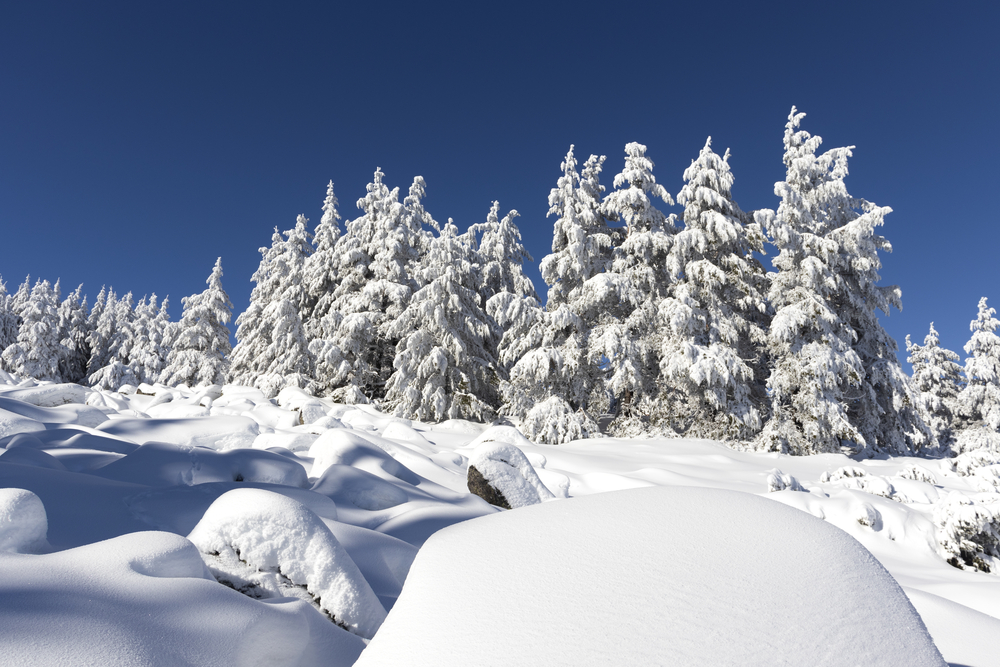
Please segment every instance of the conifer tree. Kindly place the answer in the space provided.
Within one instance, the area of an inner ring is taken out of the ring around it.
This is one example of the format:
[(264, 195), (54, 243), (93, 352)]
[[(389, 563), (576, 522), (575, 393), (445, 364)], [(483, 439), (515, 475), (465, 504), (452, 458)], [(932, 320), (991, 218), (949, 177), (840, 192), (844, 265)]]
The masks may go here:
[(665, 325), (660, 366), (664, 382), (659, 414), (673, 429), (692, 437), (740, 440), (751, 438), (761, 428), (765, 372), (761, 359), (767, 315), (765, 271), (753, 254), (762, 252), (764, 237), (758, 224), (750, 222), (731, 197), (733, 178), (728, 162), (729, 152), (721, 157), (712, 151), (710, 137), (698, 157), (683, 173), (685, 184), (677, 199), (684, 208), (684, 229), (676, 234), (666, 263), (679, 278), (658, 308)]
[(13, 309), (13, 299), (12, 295), (7, 294), (6, 286), (4, 282), (0, 279), (0, 354), (9, 346), (16, 343), (19, 325), (17, 316)]
[(906, 338), (906, 348), (909, 355), (907, 361), (912, 364), (914, 385), (919, 393), (918, 399), (925, 412), (925, 419), (941, 447), (946, 449), (953, 446), (958, 394), (963, 384), (962, 367), (959, 363), (959, 355), (951, 350), (941, 347), (938, 333), (932, 323), (922, 346), (911, 342), (909, 334)]
[(323, 319), (320, 338), (314, 341), (311, 348), (317, 358), (318, 381), (324, 391), (345, 402), (356, 403), (382, 398), (386, 390), (386, 381), (393, 372), (393, 361), (399, 337), (392, 333), (392, 324), (404, 311), (417, 285), (411, 274), (425, 241), (421, 224), (429, 219), (420, 203), (426, 192), (423, 177), (416, 177), (403, 204), (399, 202), (398, 188), (390, 190), (382, 181), (384, 173), (378, 168), (365, 196), (357, 201), (363, 215), (346, 223), (344, 235), (337, 246), (337, 263), (340, 279), (328, 315)]
[(86, 378), (87, 363), (90, 357), (90, 350), (88, 342), (87, 315), (87, 299), (82, 294), (82, 284), (65, 298), (58, 308), (60, 339), (64, 354), (60, 360), (60, 375), (63, 382), (79, 383)]
[(37, 380), (60, 381), (59, 361), (63, 354), (59, 337), (58, 301), (54, 291), (48, 281), (38, 281), (20, 308), (21, 324), (16, 342), (6, 348), (0, 356), (4, 369), (21, 377), (30, 377)]
[(653, 198), (658, 198), (670, 206), (674, 204), (671, 196), (652, 174), (653, 163), (646, 155), (646, 146), (632, 142), (625, 147), (626, 156), (625, 167), (614, 179), (615, 190), (604, 199), (602, 210), (608, 218), (624, 221), (627, 226), (625, 239), (615, 249), (610, 272), (594, 288), (587, 306), (594, 311), (599, 301), (603, 306), (590, 328), (590, 358), (606, 359), (608, 377), (605, 383), (606, 390), (623, 408), (625, 418), (614, 421), (613, 428), (617, 434), (629, 435), (644, 429), (643, 420), (654, 409), (650, 402), (656, 399), (659, 374), (659, 347), (657, 325), (657, 305), (667, 295), (673, 276), (668, 272), (666, 262), (673, 241), (674, 216), (667, 216), (653, 205)]
[(549, 195), (549, 216), (555, 216), (552, 250), (540, 263), (543, 278), (549, 286), (547, 307), (541, 309), (535, 300), (509, 300), (494, 316), (505, 329), (499, 355), (502, 367), (509, 370), (509, 381), (502, 383), (503, 413), (518, 420), (525, 435), (536, 442), (557, 443), (600, 435), (599, 428), (586, 411), (594, 393), (603, 394), (603, 372), (598, 355), (588, 354), (590, 325), (600, 319), (602, 310), (618, 300), (613, 298), (604, 302), (607, 269), (611, 258), (611, 232), (601, 208), (601, 187), (599, 176), (605, 158), (592, 155), (585, 164), (582, 175), (577, 173), (572, 145), (561, 166), (563, 173)]
[(208, 288), (200, 293), (182, 298), (183, 313), (171, 342), (172, 344), (160, 382), (170, 386), (182, 384), (192, 387), (202, 385), (223, 384), (229, 367), (230, 341), (230, 332), (227, 325), (232, 315), (232, 304), (221, 283), (223, 274), (220, 256), (207, 280)]
[(995, 333), (1000, 323), (995, 317), (996, 310), (987, 306), (987, 298), (983, 297), (979, 303), (978, 317), (970, 323), (971, 338), (964, 348), (968, 355), (964, 370), (966, 384), (957, 397), (957, 410), (960, 417), (961, 430), (958, 434), (955, 448), (960, 452), (982, 449), (1000, 453), (1000, 337)]
[(389, 334), (399, 340), (394, 365), (395, 371), (387, 383), (385, 403), (396, 415), (434, 422), (452, 418), (488, 421), (495, 415), (493, 406), (497, 405), (495, 342), (499, 337), (499, 329), (481, 308), (474, 265), (473, 233), (460, 237), (450, 219), (432, 244), (420, 270), (420, 281), (424, 286), (416, 292), (401, 315), (390, 323)]
[(334, 293), (338, 283), (337, 246), (340, 239), (339, 221), (341, 217), (337, 209), (338, 201), (334, 191), (334, 183), (330, 181), (327, 188), (327, 194), (322, 207), (323, 215), (313, 234), (314, 251), (305, 261), (303, 280), (304, 294), (302, 317), (308, 338), (312, 340), (320, 336), (322, 331), (322, 320), (330, 311), (333, 304)]
[(772, 415), (758, 441), (764, 449), (797, 453), (837, 452), (844, 446), (871, 454), (879, 452), (907, 454), (931, 445), (934, 438), (918, 413), (910, 384), (895, 356), (896, 346), (877, 320), (876, 309), (888, 314), (890, 307), (900, 308), (900, 293), (896, 286), (880, 287), (878, 250), (892, 250), (886, 239), (874, 233), (890, 210), (850, 196), (844, 184), (851, 148), (838, 148), (816, 156), (821, 139), (798, 129), (803, 116), (793, 107), (786, 125), (785, 142), (786, 180), (775, 185), (775, 193), (783, 199), (776, 214), (760, 211), (757, 218), (768, 226), (780, 254), (772, 261), (777, 269), (768, 294), (775, 311), (767, 343), (774, 367), (767, 385), (772, 398)]
[[(101, 337), (105, 342), (104, 363), (88, 375), (87, 382), (92, 386), (110, 390), (117, 390), (124, 385), (137, 385), (142, 381), (130, 364), (133, 351), (136, 343), (134, 299), (131, 291), (119, 300), (112, 290), (108, 296), (104, 312), (98, 325)], [(91, 367), (96, 363), (92, 354)]]
[(230, 382), (258, 388), (268, 397), (273, 397), (285, 386), (310, 387), (313, 363), (298, 308), (304, 299), (303, 272), (306, 258), (311, 250), (306, 218), (300, 215), (294, 228), (282, 234), (275, 227), (271, 248), (261, 248), (262, 260), (252, 279), (257, 283), (251, 294), (251, 303), (247, 310), (237, 318), (237, 346), (233, 351), (229, 376)]

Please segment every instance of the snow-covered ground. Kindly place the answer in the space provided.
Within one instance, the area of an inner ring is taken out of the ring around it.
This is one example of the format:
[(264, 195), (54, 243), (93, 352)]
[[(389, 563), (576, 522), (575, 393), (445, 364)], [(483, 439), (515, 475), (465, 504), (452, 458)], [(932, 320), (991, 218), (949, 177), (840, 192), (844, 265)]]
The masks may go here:
[[(592, 439), (555, 446), (531, 444), (512, 428), (453, 421), (431, 425), (388, 417), (367, 406), (342, 406), (287, 389), (271, 402), (254, 390), (232, 386), (192, 390), (145, 386), (132, 395), (58, 384), (6, 383), (0, 375), (0, 654), (5, 664), (74, 664), (351, 665), (365, 652), (360, 664), (531, 664), (651, 664), (941, 664), (920, 619), (948, 663), (973, 667), (1000, 665), (992, 640), (1000, 636), (1000, 576), (951, 567), (943, 543), (965, 511), (994, 506), (1000, 499), (988, 476), (946, 460), (898, 458), (858, 461), (839, 455), (800, 457), (740, 452), (710, 440)], [(467, 490), (470, 463), (501, 490), (514, 510), (501, 511)]]

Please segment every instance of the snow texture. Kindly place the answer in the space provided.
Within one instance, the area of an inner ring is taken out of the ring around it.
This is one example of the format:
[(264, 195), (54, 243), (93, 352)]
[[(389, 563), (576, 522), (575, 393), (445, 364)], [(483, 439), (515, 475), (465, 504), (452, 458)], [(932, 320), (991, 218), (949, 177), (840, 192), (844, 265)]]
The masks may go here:
[[(856, 541), (822, 521), (767, 500), (745, 494), (705, 489), (657, 488), (612, 493), (532, 507), (454, 526), (435, 535), (418, 554), (403, 592), (381, 630), (362, 655), (357, 665), (419, 665), (602, 664), (771, 665), (775, 664), (941, 666), (945, 664), (913, 606), (886, 570)], [(637, 532), (627, 517), (641, 516), (656, 529)], [(774, 535), (796, 535), (795, 540), (771, 539)], [(621, 567), (625, 554), (630, 567)]]

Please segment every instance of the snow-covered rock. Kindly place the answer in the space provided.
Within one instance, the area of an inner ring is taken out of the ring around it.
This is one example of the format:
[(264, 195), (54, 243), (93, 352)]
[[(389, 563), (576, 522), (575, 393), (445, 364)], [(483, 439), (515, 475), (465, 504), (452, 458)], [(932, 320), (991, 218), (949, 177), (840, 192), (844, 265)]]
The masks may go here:
[(468, 484), (470, 491), (492, 503), (509, 509), (530, 506), (555, 497), (542, 482), (526, 456), (516, 445), (501, 441), (488, 440), (477, 446), (469, 458)]
[(226, 493), (214, 502), (188, 537), (198, 547), (217, 580), (252, 597), (297, 597), (305, 600), (327, 615), (334, 623), (362, 637), (371, 638), (385, 619), (385, 610), (353, 561), (322, 520), (303, 505), (282, 495), (257, 489), (239, 489)]

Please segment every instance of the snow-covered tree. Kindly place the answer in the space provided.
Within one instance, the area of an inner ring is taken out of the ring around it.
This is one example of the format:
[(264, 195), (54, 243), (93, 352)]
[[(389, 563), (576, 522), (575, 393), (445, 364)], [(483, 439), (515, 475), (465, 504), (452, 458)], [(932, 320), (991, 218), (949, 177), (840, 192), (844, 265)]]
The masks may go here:
[(275, 227), (271, 248), (261, 248), (262, 260), (252, 278), (256, 285), (251, 294), (251, 303), (247, 310), (237, 318), (237, 345), (232, 354), (229, 380), (233, 383), (256, 387), (270, 397), (275, 395), (286, 386), (309, 387), (311, 383), (313, 359), (310, 353), (298, 308), (304, 297), (303, 272), (306, 259), (312, 248), (306, 226), (308, 221), (300, 214), (294, 228), (282, 234)]
[(389, 324), (388, 333), (399, 340), (394, 365), (395, 370), (387, 383), (385, 403), (396, 415), (433, 422), (451, 418), (488, 421), (495, 415), (497, 377), (494, 348), (500, 333), (494, 321), (482, 310), (474, 266), (474, 231), (460, 237), (450, 219), (432, 243), (419, 272), (419, 278), (423, 286), (413, 296), (405, 310)]
[[(523, 244), (520, 232), (514, 221), (520, 214), (515, 210), (511, 210), (501, 221), (499, 217), (499, 202), (494, 201), (485, 223), (478, 249), (480, 284), (479, 291), (481, 302), (492, 317), (489, 302), (498, 294), (509, 294), (519, 298), (530, 298), (538, 301), (538, 296), (532, 282), (523, 272), (524, 261), (534, 261)], [(499, 315), (499, 301), (497, 307)]]
[(996, 310), (987, 306), (987, 298), (983, 297), (979, 302), (978, 317), (970, 323), (972, 335), (964, 349), (968, 355), (965, 365), (965, 386), (957, 396), (957, 411), (960, 417), (961, 430), (957, 437), (956, 449), (960, 452), (982, 449), (1000, 452), (1000, 337), (995, 333), (1000, 323), (995, 317)]
[(232, 315), (232, 304), (222, 285), (222, 269), (220, 256), (207, 280), (208, 288), (200, 293), (182, 298), (183, 314), (176, 328), (166, 366), (161, 375), (161, 383), (169, 385), (185, 384), (190, 387), (224, 383), (229, 364), (230, 342), (230, 332), (227, 325)]
[(416, 177), (403, 204), (399, 202), (398, 188), (390, 190), (382, 181), (384, 173), (378, 168), (364, 198), (356, 202), (363, 215), (346, 223), (345, 233), (336, 247), (339, 282), (327, 316), (321, 322), (321, 331), (310, 347), (317, 358), (318, 381), (324, 391), (345, 402), (356, 403), (381, 398), (386, 390), (385, 384), (392, 371), (398, 337), (390, 332), (393, 323), (404, 311), (417, 285), (411, 274), (424, 243), (424, 234), (420, 224), (429, 219), (420, 203), (426, 192), (423, 177)]
[(60, 339), (64, 354), (60, 360), (60, 377), (65, 382), (79, 383), (85, 379), (90, 350), (88, 342), (87, 313), (87, 299), (82, 294), (82, 284), (63, 300), (58, 308)]
[(341, 217), (337, 209), (338, 201), (334, 191), (334, 183), (330, 181), (327, 188), (327, 194), (322, 207), (323, 215), (313, 234), (314, 251), (305, 261), (303, 278), (304, 294), (302, 317), (309, 340), (319, 337), (322, 330), (322, 320), (330, 311), (333, 302), (335, 289), (338, 282), (337, 247), (340, 237), (339, 221)]
[(851, 148), (838, 148), (816, 156), (821, 139), (798, 129), (803, 116), (793, 106), (785, 131), (786, 180), (775, 185), (775, 194), (783, 199), (776, 213), (759, 211), (756, 218), (767, 226), (780, 254), (772, 261), (779, 272), (773, 275), (768, 296), (775, 311), (768, 337), (768, 349), (773, 367), (768, 383), (773, 412), (757, 443), (765, 449), (797, 453), (838, 452), (843, 445), (865, 452), (911, 453), (932, 444), (934, 438), (919, 415), (908, 379), (895, 357), (896, 345), (877, 321), (876, 308), (888, 314), (890, 307), (900, 308), (899, 288), (878, 286), (880, 262), (877, 250), (892, 250), (888, 242), (874, 232), (891, 210), (848, 195), (844, 182)]
[(7, 294), (6, 286), (4, 282), (0, 279), (0, 353), (10, 345), (14, 344), (17, 338), (19, 323), (18, 317), (13, 308), (13, 299), (12, 295)]
[(614, 190), (603, 201), (602, 210), (608, 218), (625, 222), (628, 227), (623, 242), (615, 248), (611, 270), (593, 285), (586, 301), (589, 309), (601, 311), (591, 325), (589, 346), (591, 359), (606, 360), (607, 379), (604, 386), (615, 402), (622, 406), (625, 418), (616, 420), (612, 430), (624, 436), (643, 429), (643, 417), (647, 418), (658, 393), (660, 338), (657, 323), (657, 306), (668, 294), (673, 277), (668, 270), (666, 261), (673, 241), (674, 215), (668, 216), (654, 206), (653, 199), (658, 198), (670, 206), (674, 204), (672, 197), (653, 175), (653, 163), (646, 155), (646, 146), (632, 142), (625, 147), (626, 157), (624, 170), (614, 178)]
[(49, 281), (38, 281), (20, 308), (21, 324), (16, 342), (5, 349), (0, 357), (5, 370), (23, 377), (29, 377), (39, 380), (60, 381), (59, 362), (64, 355), (59, 335), (58, 299)]
[(113, 291), (102, 287), (88, 316), (87, 327), (87, 345), (90, 351), (87, 367), (87, 376), (104, 366), (108, 358), (108, 342), (113, 332), (114, 322), (114, 311), (116, 298)]
[(908, 334), (906, 337), (907, 361), (912, 364), (914, 385), (919, 392), (918, 398), (925, 412), (925, 419), (942, 448), (950, 447), (954, 440), (954, 423), (956, 416), (957, 398), (963, 382), (959, 355), (951, 350), (941, 347), (938, 333), (931, 322), (929, 333), (924, 339), (923, 345), (912, 343)]
[(689, 436), (736, 440), (749, 439), (760, 429), (763, 415), (765, 370), (761, 361), (767, 310), (765, 272), (752, 253), (762, 253), (764, 238), (759, 225), (750, 221), (731, 197), (733, 178), (728, 162), (729, 152), (721, 157), (711, 150), (710, 137), (698, 157), (683, 173), (685, 184), (677, 198), (684, 207), (684, 229), (674, 236), (667, 263), (678, 277), (668, 296), (658, 307), (665, 326), (660, 366), (665, 386), (658, 405), (666, 426)]
[(548, 216), (556, 216), (553, 232), (552, 252), (540, 262), (540, 271), (543, 279), (549, 287), (547, 304), (550, 311), (570, 301), (573, 291), (579, 289), (587, 280), (609, 268), (612, 249), (611, 233), (601, 209), (601, 199), (604, 188), (598, 180), (606, 156), (591, 155), (585, 164), (582, 175), (577, 173), (572, 145), (561, 166), (563, 173), (550, 193)]
[[(109, 390), (116, 390), (126, 384), (136, 386), (142, 381), (130, 364), (134, 347), (136, 343), (134, 298), (131, 292), (117, 300), (114, 292), (110, 290), (104, 310), (97, 327), (101, 337), (105, 341), (104, 364), (89, 372), (87, 382), (92, 386), (99, 387)], [(89, 369), (96, 365), (93, 353)]]

